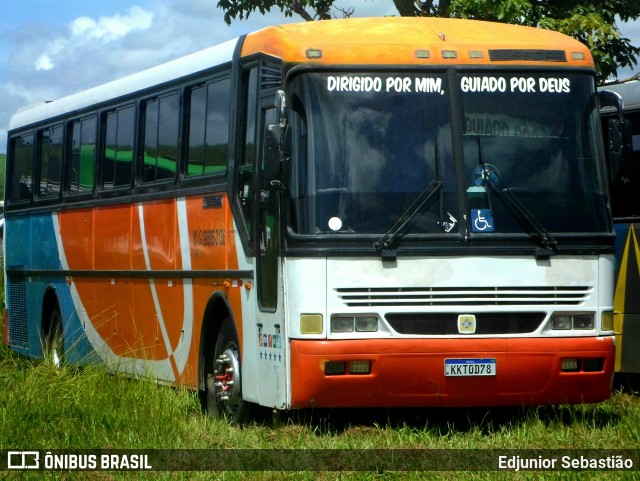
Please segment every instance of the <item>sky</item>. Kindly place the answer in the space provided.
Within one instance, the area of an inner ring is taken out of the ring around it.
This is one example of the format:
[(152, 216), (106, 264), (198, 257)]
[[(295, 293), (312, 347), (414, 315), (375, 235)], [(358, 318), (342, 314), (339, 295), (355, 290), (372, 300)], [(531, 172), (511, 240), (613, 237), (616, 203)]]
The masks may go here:
[[(24, 107), (55, 99), (159, 64), (270, 25), (302, 20), (296, 16), (288, 18), (278, 11), (264, 15), (253, 13), (247, 20), (235, 20), (229, 27), (224, 21), (224, 12), (217, 7), (218, 0), (1, 0), (2, 10), (0, 17), (0, 153), (6, 152), (8, 126), (11, 115)], [(353, 6), (357, 17), (393, 15), (397, 13), (391, 0), (338, 0), (337, 5)], [(631, 39), (633, 45), (640, 46), (640, 19), (632, 23), (618, 25), (623, 36)], [(623, 79), (640, 72), (640, 60), (633, 70), (618, 71), (618, 78)]]

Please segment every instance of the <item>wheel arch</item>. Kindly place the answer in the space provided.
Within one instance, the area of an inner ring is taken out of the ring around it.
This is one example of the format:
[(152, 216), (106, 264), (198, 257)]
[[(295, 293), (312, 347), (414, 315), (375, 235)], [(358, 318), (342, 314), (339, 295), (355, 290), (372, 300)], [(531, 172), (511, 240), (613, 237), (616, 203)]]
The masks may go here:
[[(54, 308), (57, 307), (61, 314), (61, 306), (58, 293), (55, 287), (50, 285), (45, 290), (42, 303), (41, 322), (41, 330), (40, 335), (43, 342), (49, 337), (52, 328), (51, 323), (51, 313)], [(60, 327), (64, 330), (64, 324)]]
[(226, 295), (218, 291), (210, 297), (204, 312), (201, 331), (198, 362), (198, 389), (202, 391), (206, 389), (205, 380), (205, 359), (210, 348), (214, 346), (222, 323), (225, 319), (230, 318), (233, 320), (233, 312)]

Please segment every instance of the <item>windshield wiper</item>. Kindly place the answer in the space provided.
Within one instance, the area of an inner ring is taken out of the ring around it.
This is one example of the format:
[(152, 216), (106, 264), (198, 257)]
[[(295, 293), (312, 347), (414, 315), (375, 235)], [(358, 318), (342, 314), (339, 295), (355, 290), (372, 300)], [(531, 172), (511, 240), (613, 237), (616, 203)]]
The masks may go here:
[(479, 175), (484, 184), (489, 186), (496, 195), (505, 205), (514, 217), (529, 234), (537, 240), (538, 244), (546, 250), (546, 252), (537, 253), (538, 258), (549, 254), (549, 251), (557, 251), (557, 241), (528, 210), (518, 199), (509, 188), (502, 180), (497, 170), (493, 165), (484, 163), (480, 157)]
[(388, 250), (393, 245), (397, 238), (404, 234), (405, 229), (416, 214), (420, 212), (435, 198), (435, 194), (442, 189), (443, 181), (439, 180), (432, 180), (394, 224), (385, 234), (374, 243), (374, 247), (378, 252)]

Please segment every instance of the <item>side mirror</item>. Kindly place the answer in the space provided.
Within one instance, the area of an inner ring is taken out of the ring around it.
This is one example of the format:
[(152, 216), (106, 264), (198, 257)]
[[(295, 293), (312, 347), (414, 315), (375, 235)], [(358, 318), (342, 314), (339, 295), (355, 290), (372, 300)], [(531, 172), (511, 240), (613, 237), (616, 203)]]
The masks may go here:
[(621, 166), (623, 156), (622, 143), (622, 136), (620, 132), (620, 121), (616, 118), (610, 118), (607, 123), (607, 128), (608, 136), (607, 154), (610, 176), (610, 181), (612, 181), (616, 178)]
[(601, 108), (606, 107), (612, 107), (616, 109), (618, 117), (618, 119), (621, 123), (623, 122), (624, 108), (622, 97), (617, 93), (612, 91), (606, 90), (599, 91), (600, 105)]
[(286, 96), (283, 90), (278, 90), (275, 96), (275, 100), (274, 104), (277, 110), (278, 114), (278, 121), (281, 128), (284, 129), (287, 124), (286, 107), (287, 105)]
[(616, 117), (608, 119), (607, 126), (607, 135), (608, 139), (607, 152), (610, 180), (613, 181), (619, 174), (622, 167), (631, 161), (631, 126), (629, 122), (624, 120), (624, 107), (622, 98), (617, 92), (603, 90), (599, 92), (601, 107), (612, 107), (616, 109)]
[(282, 128), (277, 124), (270, 124), (265, 126), (263, 145), (263, 188), (269, 190), (279, 190), (281, 187), (281, 174), (282, 170), (281, 165), (280, 144), (281, 146)]
[(608, 135), (608, 140), (607, 151), (610, 179), (611, 182), (620, 177), (626, 178), (632, 170), (633, 155), (632, 140), (631, 123), (627, 121), (620, 122), (617, 118), (610, 118), (607, 123)]
[(284, 153), (285, 135), (287, 131), (287, 105), (286, 96), (283, 90), (278, 90), (275, 95), (274, 104), (277, 117), (277, 123), (265, 125), (263, 155), (263, 188), (270, 190), (283, 190), (282, 179), (284, 159)]

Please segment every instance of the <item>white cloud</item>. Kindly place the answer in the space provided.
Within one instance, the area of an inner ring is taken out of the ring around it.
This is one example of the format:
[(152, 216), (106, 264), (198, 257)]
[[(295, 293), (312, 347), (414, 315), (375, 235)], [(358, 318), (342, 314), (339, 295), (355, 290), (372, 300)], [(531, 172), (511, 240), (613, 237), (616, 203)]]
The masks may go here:
[(118, 14), (108, 17), (104, 16), (96, 19), (86, 16), (78, 17), (71, 22), (66, 29), (59, 31), (53, 39), (49, 39), (41, 46), (44, 50), (38, 56), (34, 63), (36, 70), (41, 71), (49, 71), (61, 64), (67, 66), (69, 62), (73, 62), (84, 51), (98, 47), (103, 47), (123, 39), (134, 32), (147, 30), (153, 25), (154, 13), (134, 5), (124, 15)]
[[(64, 24), (46, 24), (47, 19), (34, 17), (29, 25), (19, 25), (0, 39), (0, 44), (6, 54), (6, 70), (0, 73), (0, 146), (0, 153), (6, 150), (6, 129), (11, 115), (25, 106), (54, 99), (116, 79), (202, 49), (266, 26), (300, 20), (285, 18), (279, 11), (263, 16), (259, 14), (252, 15), (250, 21), (237, 21), (230, 27), (224, 23), (222, 10), (216, 7), (216, 0), (138, 0), (136, 5), (109, 16), (76, 15)], [(77, 11), (90, 12), (90, 8), (78, 7)]]
[(0, 83), (0, 96), (3, 100), (0, 106), (0, 153), (6, 152), (7, 143), (7, 131), (9, 122), (9, 118), (13, 113), (38, 104), (56, 97), (55, 89), (47, 86), (41, 88), (25, 89), (24, 85), (14, 82), (8, 82), (4, 83)]
[(36, 71), (37, 70), (51, 70), (54, 66), (54, 65), (49, 55), (45, 53), (46, 54), (42, 54), (36, 59), (35, 64)]
[(146, 10), (138, 6), (134, 5), (129, 10), (127, 14), (123, 15), (117, 14), (110, 17), (100, 17), (98, 20), (85, 16), (80, 17), (71, 22), (70, 27), (72, 38), (76, 39), (78, 38), (95, 39), (100, 40), (106, 43), (112, 42), (125, 36), (132, 31), (149, 29), (153, 23), (154, 13)]
[(72, 36), (77, 36), (81, 35), (86, 32), (94, 29), (97, 24), (95, 20), (91, 18), (86, 16), (82, 16), (77, 18), (70, 23), (70, 27)]
[(15, 111), (45, 102), (53, 100), (57, 97), (57, 88), (50, 86), (42, 86), (26, 89), (25, 90), (24, 85), (16, 82), (8, 82), (0, 84), (0, 98), (10, 100)]
[[(631, 44), (635, 46), (640, 46), (640, 21), (634, 21), (625, 23), (618, 21), (617, 25), (623, 38), (627, 38), (631, 40)], [(640, 58), (636, 58), (638, 62), (632, 67), (627, 67), (618, 70), (618, 79), (624, 80), (640, 73)]]

